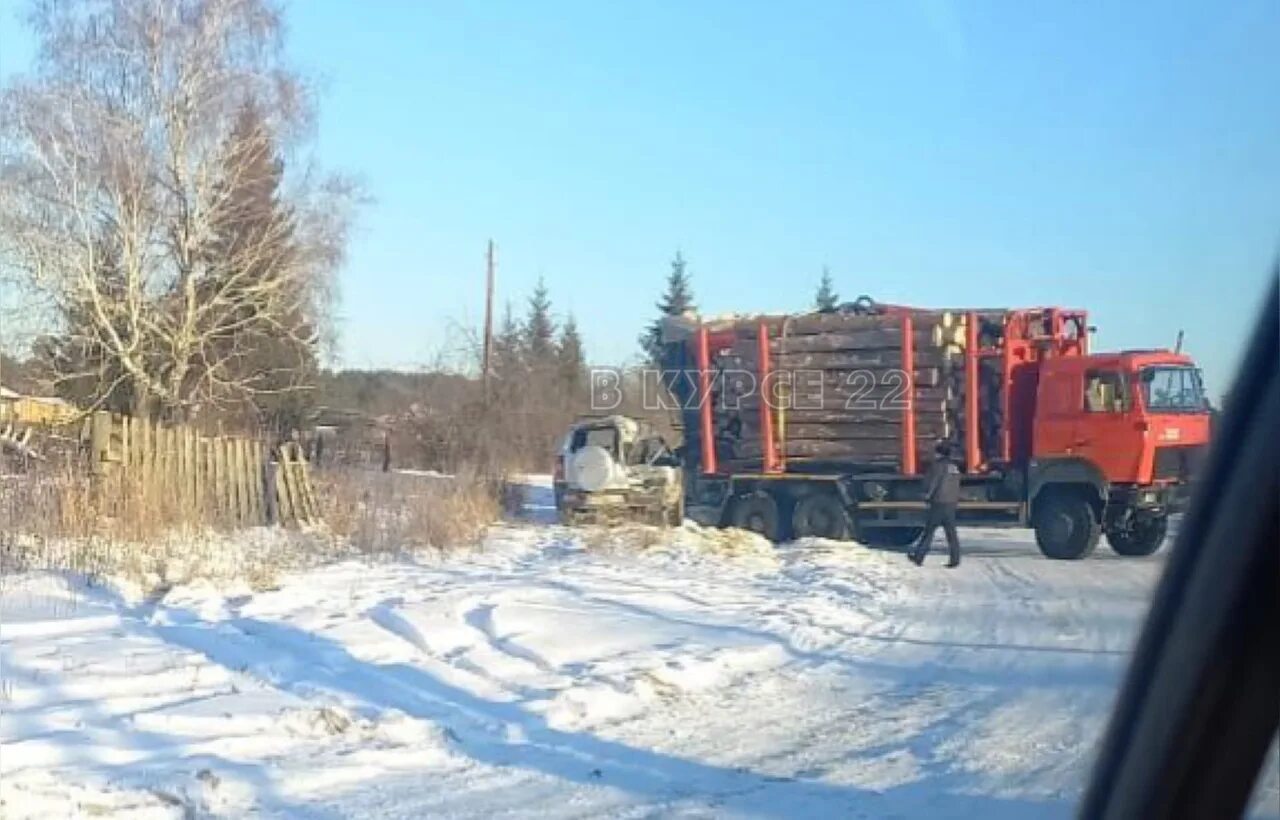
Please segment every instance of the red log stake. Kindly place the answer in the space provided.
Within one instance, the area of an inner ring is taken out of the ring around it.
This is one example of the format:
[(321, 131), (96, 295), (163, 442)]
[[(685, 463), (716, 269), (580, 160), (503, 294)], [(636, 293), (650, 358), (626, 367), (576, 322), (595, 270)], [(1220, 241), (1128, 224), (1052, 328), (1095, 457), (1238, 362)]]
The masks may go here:
[(976, 473), (981, 466), (979, 431), (978, 344), (977, 313), (969, 312), (966, 317), (965, 372), (965, 434), (966, 470), (970, 473)]
[(902, 368), (906, 383), (905, 402), (903, 411), (902, 450), (902, 470), (904, 474), (913, 475), (917, 472), (916, 454), (914, 393), (914, 341), (911, 315), (904, 314), (901, 319), (901, 334)]
[(761, 394), (759, 406), (759, 419), (762, 442), (763, 471), (769, 473), (778, 472), (777, 451), (775, 444), (772, 411), (772, 403), (773, 397), (769, 395), (770, 356), (768, 330), (764, 322), (760, 322), (757, 333), (759, 381)]
[(716, 457), (712, 415), (710, 348), (707, 327), (700, 325), (697, 332), (696, 364), (698, 368), (699, 400), (699, 413), (701, 440), (702, 472), (707, 475), (716, 474), (718, 465)]

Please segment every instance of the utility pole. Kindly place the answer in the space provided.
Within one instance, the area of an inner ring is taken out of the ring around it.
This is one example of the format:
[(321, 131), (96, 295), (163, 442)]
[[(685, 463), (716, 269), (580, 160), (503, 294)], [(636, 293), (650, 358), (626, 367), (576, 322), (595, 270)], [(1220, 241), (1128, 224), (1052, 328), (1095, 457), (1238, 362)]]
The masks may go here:
[(483, 400), (487, 408), (490, 396), (490, 384), (492, 365), (492, 348), (493, 344), (492, 335), (494, 282), (495, 278), (495, 246), (493, 240), (489, 240), (486, 257), (486, 291), (482, 367)]
[(1183, 345), (1184, 331), (1180, 328), (1177, 334), (1175, 346), (1174, 351), (1176, 353), (1181, 353), (1182, 345)]

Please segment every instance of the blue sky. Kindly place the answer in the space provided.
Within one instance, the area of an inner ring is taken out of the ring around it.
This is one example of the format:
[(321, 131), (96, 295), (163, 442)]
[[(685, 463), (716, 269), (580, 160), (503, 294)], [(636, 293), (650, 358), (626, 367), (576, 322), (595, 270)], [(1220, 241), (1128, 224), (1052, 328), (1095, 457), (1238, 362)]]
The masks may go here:
[[(1088, 308), (1103, 348), (1169, 345), (1182, 327), (1216, 394), (1225, 386), (1280, 240), (1280, 2), (904, 2), (443, 2), (307, 0), (289, 8), (289, 50), (296, 63), (321, 79), (320, 160), (360, 178), (371, 196), (341, 278), (342, 362), (354, 366), (413, 366), (429, 362), (455, 326), (480, 324), (484, 241), (499, 242), (499, 298), (521, 304), (539, 275), (545, 276), (558, 311), (575, 313), (595, 362), (630, 358), (676, 248), (688, 258), (698, 304), (707, 312), (804, 309), (825, 263), (842, 294), (924, 305), (1063, 305)], [(0, 24), (0, 71), (21, 70), (31, 46), (10, 12)]]

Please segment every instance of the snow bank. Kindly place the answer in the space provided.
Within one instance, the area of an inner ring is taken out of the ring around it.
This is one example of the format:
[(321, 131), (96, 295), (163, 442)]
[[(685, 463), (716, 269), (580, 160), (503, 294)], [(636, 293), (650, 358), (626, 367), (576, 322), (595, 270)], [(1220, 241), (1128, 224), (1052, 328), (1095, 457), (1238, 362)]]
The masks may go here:
[(1045, 562), (1023, 533), (965, 530), (969, 554), (959, 571), (913, 567), (899, 554), (816, 540), (773, 548), (752, 536), (697, 528), (570, 532), (536, 517), (497, 528), (475, 549), (376, 562), (350, 560), (285, 573), (265, 592), (232, 582), (179, 584), (158, 596), (49, 574), (7, 579), (0, 602), (3, 713), (0, 717), (0, 813), (13, 818), (64, 816), (462, 817), (709, 816), (769, 817), (888, 816), (971, 817), (1070, 816), (1161, 562), (1097, 556), (1085, 562)]

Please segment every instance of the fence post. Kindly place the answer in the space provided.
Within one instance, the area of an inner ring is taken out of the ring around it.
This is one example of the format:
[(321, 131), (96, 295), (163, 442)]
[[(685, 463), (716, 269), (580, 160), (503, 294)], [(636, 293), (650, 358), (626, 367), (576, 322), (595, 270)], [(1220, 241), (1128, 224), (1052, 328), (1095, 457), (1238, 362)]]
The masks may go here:
[(119, 464), (121, 465), (121, 471), (127, 475), (130, 471), (131, 460), (132, 454), (132, 438), (130, 429), (131, 425), (131, 417), (123, 414), (120, 418), (121, 439)]
[(252, 503), (250, 495), (250, 488), (247, 452), (244, 439), (237, 437), (234, 443), (234, 447), (236, 470), (236, 483), (237, 487), (239, 520), (242, 525), (246, 525), (250, 520), (252, 512)]
[(281, 444), (277, 449), (277, 461), (278, 465), (277, 486), (279, 493), (279, 512), (282, 523), (287, 524), (296, 520), (297, 511), (293, 488), (293, 474), (288, 444)]
[(264, 471), (266, 520), (268, 525), (278, 525), (279, 521), (279, 511), (277, 495), (278, 474), (277, 476), (278, 463), (268, 457), (264, 464)]
[(112, 425), (111, 414), (106, 411), (95, 411), (92, 417), (90, 429), (90, 473), (95, 479), (103, 477), (107, 474)]

